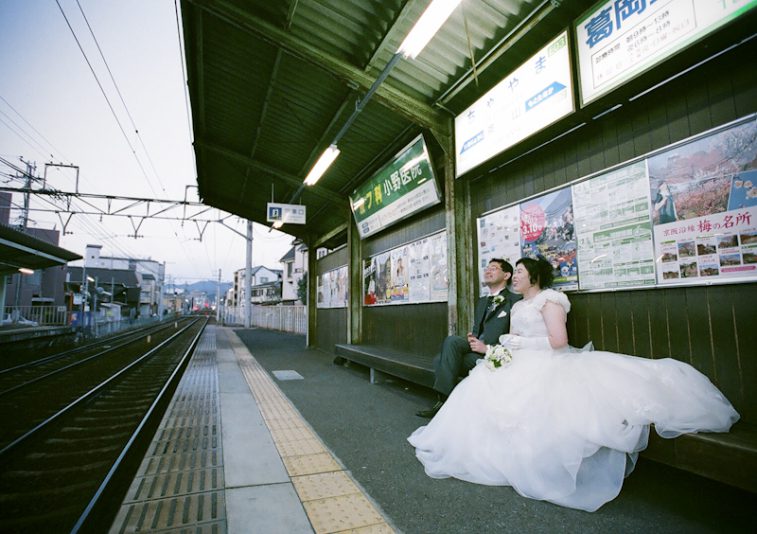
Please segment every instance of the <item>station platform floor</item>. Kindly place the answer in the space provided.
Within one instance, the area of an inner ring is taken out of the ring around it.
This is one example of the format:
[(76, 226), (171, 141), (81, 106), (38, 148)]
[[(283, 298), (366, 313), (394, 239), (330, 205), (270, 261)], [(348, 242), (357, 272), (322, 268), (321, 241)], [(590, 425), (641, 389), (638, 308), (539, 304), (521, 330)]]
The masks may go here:
[(432, 391), (389, 377), (378, 385), (369, 383), (367, 369), (354, 365), (348, 367), (333, 365), (334, 355), (305, 347), (305, 336), (255, 329), (234, 329), (210, 324), (205, 331), (112, 526), (110, 533), (151, 532), (234, 533), (324, 533), (601, 532), (753, 532), (757, 524), (757, 495), (641, 459), (619, 496), (595, 513), (587, 513), (521, 497), (510, 488), (474, 485), (454, 479), (435, 480), (427, 477), (405, 438), (425, 421), (414, 416), (415, 411), (432, 403)]

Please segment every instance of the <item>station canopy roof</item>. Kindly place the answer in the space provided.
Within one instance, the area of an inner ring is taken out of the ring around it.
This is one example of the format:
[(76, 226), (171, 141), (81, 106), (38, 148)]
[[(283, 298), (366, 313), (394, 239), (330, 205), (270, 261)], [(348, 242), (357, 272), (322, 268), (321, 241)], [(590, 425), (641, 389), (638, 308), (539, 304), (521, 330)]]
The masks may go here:
[(192, 112), (199, 193), (204, 203), (265, 225), (267, 202), (302, 204), (307, 208), (307, 225), (287, 224), (280, 230), (318, 245), (331, 246), (344, 243), (350, 215), (348, 195), (420, 133), (438, 142), (437, 151), (450, 140), (452, 119), (564, 29), (594, 2), (535, 0), (464, 0), (416, 58), (398, 60), (338, 143), (341, 154), (315, 186), (301, 186), (308, 172), (354, 112), (358, 103), (394, 56), (405, 37), (428, 5), (430, 0), (183, 0), (181, 5), (189, 92)]
[(19, 268), (25, 268), (36, 270), (65, 264), (71, 261), (82, 259), (81, 255), (62, 248), (3, 224), (0, 224), (0, 276), (8, 275), (17, 273)]
[[(265, 225), (268, 201), (306, 206), (307, 225), (286, 224), (281, 230), (313, 246), (333, 248), (346, 242), (346, 230), (351, 217), (348, 196), (422, 132), (436, 168), (446, 147), (452, 146), (453, 120), (560, 33), (569, 29), (596, 2), (592, 0), (463, 0), (417, 57), (396, 59), (398, 49), (431, 0), (182, 0), (183, 34), (193, 129), (199, 194), (204, 203)], [(473, 180), (488, 166), (498, 166), (571, 130), (591, 122), (691, 67), (741, 39), (748, 41), (753, 34), (756, 12), (697, 43), (496, 156), (492, 161), (468, 173)], [(318, 158), (339, 135), (340, 155), (315, 186), (303, 186), (303, 181)], [(365, 97), (377, 79), (381, 83), (369, 99)]]

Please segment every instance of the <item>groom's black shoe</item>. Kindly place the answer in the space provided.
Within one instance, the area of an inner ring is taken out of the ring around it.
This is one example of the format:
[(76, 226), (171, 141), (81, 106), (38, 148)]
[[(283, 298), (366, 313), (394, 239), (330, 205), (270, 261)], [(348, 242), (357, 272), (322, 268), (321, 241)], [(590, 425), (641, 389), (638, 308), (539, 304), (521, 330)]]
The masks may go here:
[(435, 404), (431, 407), (429, 409), (417, 411), (416, 415), (420, 417), (429, 419), (433, 418), (443, 405), (446, 399), (443, 399), (440, 395), (439, 398)]

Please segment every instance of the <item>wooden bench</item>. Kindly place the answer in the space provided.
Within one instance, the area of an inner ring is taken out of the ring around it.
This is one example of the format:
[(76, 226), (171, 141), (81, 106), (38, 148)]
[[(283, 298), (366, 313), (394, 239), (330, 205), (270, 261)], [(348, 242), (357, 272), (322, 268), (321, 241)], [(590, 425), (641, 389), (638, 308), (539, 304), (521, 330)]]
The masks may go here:
[(729, 433), (712, 433), (686, 434), (673, 439), (663, 439), (650, 429), (649, 447), (641, 453), (643, 457), (714, 480), (752, 492), (757, 492), (757, 427), (740, 420), (734, 425)]
[(349, 344), (336, 344), (334, 353), (339, 357), (368, 367), (370, 371), (370, 380), (372, 384), (378, 382), (380, 377), (379, 373), (384, 373), (427, 387), (432, 387), (434, 380), (434, 374), (432, 362), (433, 357), (413, 354), (377, 346)]
[[(661, 439), (651, 428), (648, 448), (641, 453), (642, 457), (752, 492), (757, 492), (757, 427), (741, 420), (727, 434), (715, 433), (687, 434), (674, 439)], [(379, 382), (380, 373), (391, 375), (425, 387), (433, 387), (434, 376), (431, 356), (421, 356), (378, 346), (347, 344), (336, 344), (335, 351), (336, 356), (369, 367), (371, 383)]]

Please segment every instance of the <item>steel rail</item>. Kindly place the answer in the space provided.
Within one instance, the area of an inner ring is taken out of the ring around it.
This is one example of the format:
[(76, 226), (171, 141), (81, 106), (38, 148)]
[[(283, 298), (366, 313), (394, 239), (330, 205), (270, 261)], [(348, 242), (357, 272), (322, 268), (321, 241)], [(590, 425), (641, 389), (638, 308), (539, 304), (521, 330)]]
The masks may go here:
[[(121, 341), (121, 343), (110, 346), (106, 349), (80, 360), (74, 362), (22, 383), (16, 385), (0, 392), (0, 397), (49, 378), (62, 372), (78, 366), (100, 357), (130, 344), (136, 339), (147, 334), (157, 333), (172, 326), (164, 323), (138, 332), (133, 331), (115, 341)], [(73, 355), (70, 353), (66, 353), (62, 355), (52, 355), (60, 357), (51, 361)], [(88, 346), (93, 349), (93, 344)]]
[(60, 410), (20, 436), (0, 450), (0, 460), (10, 451), (44, 428), (98, 393), (115, 380), (132, 368), (141, 363), (175, 339), (197, 322), (193, 321), (185, 327), (164, 341), (105, 380), (76, 399)]
[[(192, 341), (182, 357), (179, 363), (165, 383), (137, 427), (116, 459), (93, 496), (78, 519), (70, 532), (74, 534), (78, 533), (86, 521), (110, 482), (134, 443), (161, 401), (181, 368), (183, 368), (186, 361), (191, 355), (207, 325), (208, 319), (206, 318), (203, 326)], [(195, 325), (194, 322), (189, 326)]]

